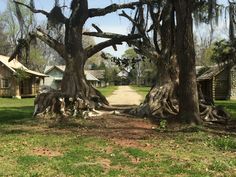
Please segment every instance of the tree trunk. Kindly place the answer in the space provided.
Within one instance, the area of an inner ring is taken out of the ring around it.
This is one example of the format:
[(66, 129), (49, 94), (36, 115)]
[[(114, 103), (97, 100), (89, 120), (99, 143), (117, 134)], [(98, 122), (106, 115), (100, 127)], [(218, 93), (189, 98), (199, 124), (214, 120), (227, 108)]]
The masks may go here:
[[(156, 67), (158, 71), (157, 75), (157, 79), (155, 84), (151, 89), (145, 98), (144, 102), (139, 106), (131, 111), (131, 114), (135, 114), (144, 117), (144, 116), (148, 116), (162, 118), (166, 118), (175, 117), (178, 113), (178, 103), (176, 97), (177, 99), (177, 82), (176, 77), (172, 75), (177, 73), (170, 71), (174, 68), (170, 67), (170, 65), (174, 65), (174, 62), (170, 62), (172, 63), (168, 65), (162, 60), (157, 60), (160, 61), (156, 63)], [(174, 58), (171, 59), (174, 60)]]
[(201, 122), (199, 110), (199, 105), (197, 87), (196, 75), (195, 62), (195, 54), (193, 36), (193, 31), (192, 26), (193, 28), (192, 13), (192, 6), (193, 2), (188, 0), (180, 0), (178, 1), (174, 1), (175, 5), (176, 13), (177, 28), (176, 33), (177, 31), (176, 40), (176, 50), (177, 58), (179, 66), (179, 115), (184, 122), (191, 123), (199, 124)]
[[(162, 14), (163, 18), (161, 25), (161, 50), (158, 55), (154, 52), (144, 51), (143, 54), (146, 55), (154, 61), (157, 61), (156, 66), (158, 73), (156, 79), (156, 83), (149, 92), (141, 105), (129, 112), (139, 116), (149, 116), (159, 118), (177, 117), (184, 122), (197, 124), (203, 121), (209, 122), (226, 123), (229, 117), (229, 116), (222, 108), (213, 106), (206, 103), (203, 97), (201, 97), (201, 90), (198, 88), (200, 92), (198, 93), (197, 88), (195, 64), (195, 58), (192, 27), (191, 6), (191, 0), (184, 0), (174, 1), (168, 0)], [(136, 46), (140, 48), (140, 52), (146, 48)], [(173, 9), (172, 3), (174, 3), (175, 9)], [(175, 25), (177, 21), (177, 31)], [(176, 15), (174, 15), (174, 10), (176, 11)]]
[(97, 90), (93, 87), (89, 81), (87, 81), (84, 71), (84, 62), (87, 59), (83, 57), (86, 56), (81, 53), (83, 52), (81, 52), (79, 57), (77, 58), (72, 58), (67, 60), (66, 62), (66, 66), (61, 86), (62, 93), (70, 97), (75, 98), (79, 97), (80, 98), (87, 102), (87, 103), (96, 102), (96, 104), (104, 104), (108, 105), (109, 104), (105, 97)]
[[(52, 93), (48, 93), (49, 97), (47, 102), (43, 101), (43, 98), (45, 98), (45, 94), (39, 95), (34, 104), (41, 109), (35, 111), (34, 115), (37, 115), (37, 113), (45, 112), (49, 106), (49, 111), (57, 114), (61, 114), (66, 116), (71, 115), (76, 115), (81, 109), (85, 109), (96, 108), (96, 107), (109, 104), (105, 97), (97, 90), (92, 86), (90, 82), (87, 81), (84, 70), (84, 65), (88, 58), (86, 50), (83, 48), (82, 39), (82, 26), (74, 26), (74, 21), (67, 21), (66, 27), (65, 44), (65, 51), (63, 54), (66, 63), (66, 67), (64, 73), (61, 85), (61, 93), (54, 91)], [(53, 109), (56, 105), (57, 109)], [(56, 110), (56, 112), (53, 111)]]
[(87, 53), (83, 46), (82, 40), (83, 36), (82, 33), (83, 29), (82, 26), (74, 26), (73, 21), (68, 21), (66, 25), (66, 29), (65, 44), (68, 58), (64, 59), (66, 60), (66, 66), (63, 79), (62, 82), (62, 92), (69, 96), (73, 97), (74, 98), (79, 97), (88, 103), (96, 101), (98, 103), (105, 104), (109, 104), (105, 97), (91, 85), (91, 83), (87, 81), (84, 71), (85, 62), (86, 62), (88, 58)]
[[(174, 52), (174, 37), (175, 33), (174, 26), (174, 12), (173, 5), (170, 0), (168, 0), (166, 4), (163, 8), (161, 18), (162, 24), (161, 22), (160, 28), (161, 48), (156, 40), (155, 46), (156, 50), (154, 53), (150, 53), (149, 58), (155, 61), (157, 70), (158, 71), (156, 79), (156, 83), (149, 92), (145, 99), (143, 104), (141, 104), (138, 108), (131, 111), (131, 113), (143, 116), (153, 116), (161, 118), (164, 118), (176, 116), (178, 113), (178, 104), (176, 98), (177, 90), (178, 74), (177, 70), (178, 68), (177, 64), (176, 59), (173, 54)], [(155, 19), (154, 18), (158, 18), (154, 12), (150, 13), (153, 17), (155, 23)], [(159, 25), (157, 24), (154, 24), (158, 29)], [(144, 50), (141, 47), (140, 51)], [(142, 53), (145, 55), (145, 51)], [(155, 57), (158, 56), (158, 58)]]

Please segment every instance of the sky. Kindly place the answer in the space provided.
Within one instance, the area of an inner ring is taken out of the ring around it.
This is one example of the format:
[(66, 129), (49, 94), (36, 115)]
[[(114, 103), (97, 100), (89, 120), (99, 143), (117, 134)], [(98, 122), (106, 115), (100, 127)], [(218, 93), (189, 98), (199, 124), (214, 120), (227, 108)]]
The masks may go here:
[[(118, 15), (120, 11), (118, 12), (112, 13), (102, 17), (95, 18), (89, 19), (85, 25), (85, 28), (90, 29), (90, 32), (94, 30), (91, 26), (92, 23), (94, 23), (98, 26), (105, 32), (110, 32), (122, 34), (126, 34), (128, 33), (131, 26), (130, 22), (126, 19), (122, 17), (119, 17)], [(121, 3), (135, 1), (137, 0), (88, 0), (89, 6), (89, 8), (103, 8), (111, 4), (112, 3)], [(42, 9), (49, 12), (53, 7), (54, 3), (54, 0), (35, 0), (35, 5), (37, 9)], [(225, 22), (224, 23), (223, 18), (222, 18), (216, 30), (215, 28), (215, 34), (216, 38), (222, 37), (220, 36), (226, 37), (226, 34), (228, 34), (227, 26)], [(116, 56), (121, 56), (127, 48), (128, 48), (126, 43), (122, 44), (124, 45), (117, 45), (118, 49), (118, 52), (114, 51), (112, 47), (110, 47), (104, 50), (104, 51)], [(195, 33), (200, 33), (197, 35), (201, 35), (203, 36), (209, 34), (209, 30), (207, 26), (208, 25), (201, 25), (199, 31), (199, 27)], [(0, 13), (2, 10), (3, 12), (6, 7), (7, 2), (11, 0), (0, 0)], [(64, 0), (60, 0), (60, 5), (63, 5), (65, 1), (65, 5), (69, 7), (70, 5), (71, 0)], [(46, 20), (45, 16), (41, 15), (37, 15), (37, 20), (42, 22)], [(226, 5), (228, 0), (218, 0), (218, 3)], [(95, 38), (96, 44), (104, 40), (100, 38), (99, 38)], [(69, 14), (70, 13), (69, 8), (65, 8), (65, 14)], [(130, 13), (129, 11), (128, 14)]]
[[(120, 14), (116, 12), (102, 17), (94, 18), (88, 20), (85, 25), (85, 28), (90, 29), (90, 31), (94, 31), (94, 30), (91, 26), (92, 23), (94, 23), (98, 26), (105, 32), (110, 32), (122, 34), (128, 34), (129, 28), (131, 26), (130, 22), (123, 17), (119, 17), (118, 14)], [(121, 3), (134, 1), (136, 0), (88, 0), (89, 6), (89, 8), (103, 8), (111, 4), (112, 3)], [(42, 9), (48, 12), (52, 9), (54, 4), (54, 0), (35, 0), (35, 5), (36, 9)], [(121, 56), (127, 48), (128, 48), (126, 43), (122, 44), (124, 45), (117, 45), (118, 49), (118, 51), (114, 51), (112, 47), (106, 48), (104, 51), (116, 56)], [(6, 7), (7, 2), (11, 0), (0, 0), (0, 12), (4, 11)], [(45, 16), (41, 15), (37, 15), (37, 20), (41, 22), (46, 21), (46, 20)], [(104, 41), (103, 39), (99, 38), (95, 38), (95, 42), (98, 43)], [(70, 5), (71, 0), (65, 0), (65, 5), (69, 7)], [(70, 14), (69, 8), (65, 8), (65, 13), (68, 17), (69, 12)], [(60, 5), (64, 5), (64, 0), (60, 0)]]

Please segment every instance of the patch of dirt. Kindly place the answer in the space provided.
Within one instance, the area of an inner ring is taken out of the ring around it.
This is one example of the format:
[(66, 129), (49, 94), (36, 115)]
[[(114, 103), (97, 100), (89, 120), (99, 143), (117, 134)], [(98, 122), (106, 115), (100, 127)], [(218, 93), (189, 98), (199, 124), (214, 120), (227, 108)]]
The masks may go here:
[(34, 155), (40, 156), (53, 157), (60, 156), (63, 154), (61, 152), (53, 150), (51, 150), (47, 148), (34, 148), (32, 151)]
[(132, 144), (132, 140), (141, 140), (148, 139), (151, 137), (155, 137), (156, 133), (155, 129), (157, 125), (148, 120), (146, 120), (138, 118), (122, 115), (103, 115), (103, 117), (94, 117), (86, 120), (86, 124), (85, 124), (77, 130), (83, 135), (95, 136), (99, 136), (105, 138), (117, 140), (128, 140), (127, 143), (131, 145)]
[(107, 154), (111, 154), (113, 152), (113, 148), (111, 146), (107, 146), (104, 150)]
[(103, 158), (100, 158), (96, 160), (98, 163), (102, 165), (104, 169), (110, 169), (111, 165), (111, 160)]
[(138, 141), (134, 140), (126, 139), (119, 139), (115, 138), (111, 140), (115, 141), (113, 142), (116, 144), (123, 147), (132, 147), (137, 148), (141, 147), (141, 145)]

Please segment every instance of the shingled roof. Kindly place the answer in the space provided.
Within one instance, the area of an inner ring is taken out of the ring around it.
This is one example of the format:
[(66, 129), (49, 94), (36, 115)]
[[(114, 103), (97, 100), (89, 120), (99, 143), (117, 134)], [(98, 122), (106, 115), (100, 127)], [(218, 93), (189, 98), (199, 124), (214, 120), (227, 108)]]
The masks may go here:
[(208, 69), (199, 75), (197, 78), (198, 81), (209, 80), (210, 80), (217, 75), (222, 72), (225, 68), (226, 67), (221, 67), (217, 65), (215, 66), (213, 66)]
[[(92, 81), (99, 81), (99, 78), (94, 75), (95, 72), (90, 72), (94, 70), (85, 70), (85, 75), (87, 80)], [(48, 73), (55, 68), (56, 68), (62, 72), (66, 71), (65, 70), (65, 65), (55, 65), (51, 66), (46, 66), (44, 74), (45, 72), (46, 74)], [(102, 73), (97, 72), (100, 74)], [(99, 75), (98, 75), (99, 77), (101, 76)], [(62, 79), (61, 77), (60, 80)], [(100, 71), (99, 69), (98, 71)]]
[(41, 77), (47, 77), (47, 75), (31, 70), (25, 67), (25, 66), (15, 59), (11, 60), (9, 63), (8, 59), (9, 61), (9, 57), (1, 55), (0, 56), (0, 62), (6, 66), (10, 70), (14, 73), (16, 73), (16, 70), (19, 69), (23, 70), (24, 71), (29, 74)]
[(103, 80), (105, 76), (105, 70), (85, 70), (85, 71), (90, 73), (97, 78), (101, 80)]

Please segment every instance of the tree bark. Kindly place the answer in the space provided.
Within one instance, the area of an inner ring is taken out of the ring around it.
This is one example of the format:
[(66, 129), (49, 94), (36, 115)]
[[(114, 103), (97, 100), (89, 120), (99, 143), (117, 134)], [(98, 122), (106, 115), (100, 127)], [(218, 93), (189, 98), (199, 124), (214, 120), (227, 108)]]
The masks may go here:
[[(157, 71), (156, 83), (149, 92), (145, 99), (143, 104), (136, 109), (132, 110), (131, 113), (143, 116), (152, 116), (160, 118), (164, 118), (173, 117), (178, 114), (178, 104), (176, 98), (178, 77), (176, 77), (178, 68), (176, 60), (174, 56), (174, 37), (175, 33), (174, 28), (174, 12), (173, 5), (170, 0), (168, 0), (166, 4), (163, 8), (161, 18), (159, 24), (156, 23), (158, 14), (151, 10), (151, 16), (153, 20), (153, 26), (155, 26), (154, 34), (154, 38), (155, 47), (149, 41), (144, 39), (143, 45), (140, 46), (135, 43), (134, 44), (138, 49), (139, 52), (151, 59), (155, 63), (158, 73)], [(159, 32), (161, 39), (160, 41), (161, 45), (156, 41), (157, 36), (156, 32)], [(137, 26), (140, 24), (133, 24)]]
[(175, 62), (176, 58), (172, 57), (171, 61), (168, 66), (163, 59), (158, 60), (158, 62), (156, 62), (156, 67), (158, 71), (155, 85), (154, 85), (146, 96), (144, 102), (139, 106), (131, 111), (131, 114), (135, 114), (141, 116), (141, 117), (148, 116), (160, 118), (172, 118), (177, 116), (178, 112), (178, 103), (177, 99), (178, 89), (178, 81), (176, 76), (176, 72), (173, 72), (173, 68), (176, 69), (177, 67)]
[(185, 122), (198, 124), (201, 122), (199, 110), (199, 105), (197, 87), (196, 75), (195, 62), (195, 54), (193, 36), (193, 31), (192, 8), (193, 2), (190, 0), (177, 0), (179, 1), (174, 1), (175, 5), (177, 26), (176, 33), (176, 50), (177, 58), (179, 66), (179, 115), (181, 119)]
[[(82, 31), (82, 27), (74, 24), (75, 23), (73, 19), (72, 17), (72, 20), (68, 21), (66, 25), (66, 28), (65, 45), (68, 58), (65, 58), (66, 64), (66, 66), (61, 86), (62, 86), (62, 92), (71, 97), (76, 98), (78, 97), (89, 103), (94, 99), (98, 99), (96, 101), (102, 104), (109, 104), (105, 97), (98, 91), (93, 87), (89, 81), (87, 81), (84, 71), (84, 66), (88, 58), (88, 54), (87, 50), (83, 48), (82, 39), (83, 35)], [(81, 23), (83, 24), (86, 20), (81, 20), (75, 19), (77, 20)], [(86, 14), (84, 18), (88, 18), (86, 16)]]
[(96, 89), (93, 87), (89, 81), (87, 81), (84, 71), (84, 67), (85, 63), (84, 64), (85, 59), (83, 59), (83, 54), (80, 54), (80, 56), (81, 57), (68, 59), (66, 62), (66, 66), (62, 82), (62, 87), (61, 89), (64, 94), (70, 97), (74, 98), (78, 98), (78, 97), (82, 99), (88, 103), (91, 103), (91, 101), (96, 102), (96, 104), (104, 104), (108, 105), (109, 104), (105, 97)]

